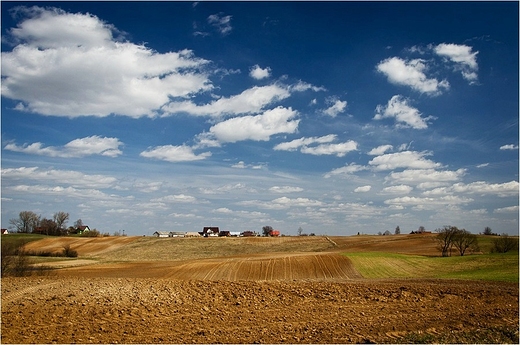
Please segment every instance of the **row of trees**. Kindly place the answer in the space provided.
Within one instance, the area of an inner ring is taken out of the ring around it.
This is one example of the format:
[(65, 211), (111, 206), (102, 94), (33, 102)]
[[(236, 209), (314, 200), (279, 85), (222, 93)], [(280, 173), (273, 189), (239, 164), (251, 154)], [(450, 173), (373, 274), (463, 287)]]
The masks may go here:
[[(480, 251), (477, 236), (464, 229), (459, 229), (454, 226), (444, 226), (444, 227), (436, 230), (437, 234), (436, 238), (438, 249), (440, 250), (443, 257), (450, 256), (454, 247), (462, 257), (468, 250), (474, 252)], [(519, 249), (519, 243), (518, 238), (509, 237), (506, 233), (499, 236), (493, 233), (490, 228), (486, 227), (484, 234), (487, 235), (493, 235), (498, 236), (492, 242), (491, 252), (494, 253), (507, 253), (506, 252)]]
[(67, 228), (67, 224), (70, 217), (69, 213), (63, 212), (62, 211), (54, 213), (52, 219), (44, 218), (31, 211), (21, 211), (18, 218), (12, 218), (9, 222), (16, 231), (20, 233), (38, 233), (55, 236), (59, 236), (78, 233), (77, 232), (83, 225), (82, 219), (78, 219), (74, 224), (74, 225)]

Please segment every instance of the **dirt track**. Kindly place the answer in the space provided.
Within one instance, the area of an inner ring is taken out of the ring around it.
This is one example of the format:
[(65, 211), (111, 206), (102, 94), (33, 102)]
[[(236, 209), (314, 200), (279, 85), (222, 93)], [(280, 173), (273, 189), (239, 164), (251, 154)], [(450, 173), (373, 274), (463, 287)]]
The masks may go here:
[(354, 280), (342, 282), (310, 281), (267, 281), (263, 282), (193, 281), (166, 279), (49, 277), (45, 278), (2, 278), (2, 343), (311, 343), (408, 342), (420, 340), (430, 342), (481, 342), (483, 337), (492, 343), (508, 342), (518, 330), (518, 285), (506, 284), (447, 281), (372, 281)]

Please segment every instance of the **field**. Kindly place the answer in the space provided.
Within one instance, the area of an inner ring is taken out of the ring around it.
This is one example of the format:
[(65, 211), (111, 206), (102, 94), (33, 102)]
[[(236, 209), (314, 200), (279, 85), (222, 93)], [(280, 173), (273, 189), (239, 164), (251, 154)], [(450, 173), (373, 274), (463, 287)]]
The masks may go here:
[(518, 343), (518, 253), (490, 254), (485, 239), (481, 242), (482, 253), (466, 256), (439, 257), (432, 235), (244, 238), (172, 238), (128, 237), (82, 238), (77, 237), (36, 239), (26, 245), (26, 250), (58, 252), (68, 245), (79, 253), (78, 258), (35, 258), (34, 265), (50, 268), (43, 276), (2, 278), (2, 343), (433, 343)]

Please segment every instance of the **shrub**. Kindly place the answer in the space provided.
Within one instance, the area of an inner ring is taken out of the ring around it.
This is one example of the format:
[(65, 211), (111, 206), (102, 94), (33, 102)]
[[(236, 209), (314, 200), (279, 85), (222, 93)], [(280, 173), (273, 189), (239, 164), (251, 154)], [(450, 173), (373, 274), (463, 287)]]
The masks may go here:
[(68, 257), (77, 257), (78, 255), (77, 251), (73, 249), (70, 248), (70, 245), (66, 245), (68, 246), (65, 246), (63, 252), (63, 256)]

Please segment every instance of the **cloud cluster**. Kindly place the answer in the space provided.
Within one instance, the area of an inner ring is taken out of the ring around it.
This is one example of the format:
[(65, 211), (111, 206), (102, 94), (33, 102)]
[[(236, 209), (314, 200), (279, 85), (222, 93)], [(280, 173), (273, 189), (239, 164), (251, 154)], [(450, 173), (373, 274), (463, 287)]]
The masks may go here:
[(299, 149), (301, 153), (315, 155), (335, 155), (339, 157), (343, 157), (349, 152), (357, 150), (358, 143), (352, 140), (341, 143), (331, 143), (337, 140), (337, 135), (332, 134), (320, 137), (311, 137), (307, 138), (305, 137), (293, 140), (289, 142), (283, 142), (275, 146), (273, 150), (284, 151), (295, 151)]
[(101, 137), (96, 135), (88, 137), (73, 140), (61, 147), (48, 146), (46, 147), (40, 142), (33, 143), (20, 146), (14, 143), (7, 144), (4, 149), (9, 151), (53, 157), (72, 158), (83, 157), (93, 155), (98, 155), (110, 157), (116, 157), (122, 154), (122, 151), (118, 148), (124, 144), (116, 138)]
[(428, 120), (435, 118), (432, 116), (423, 117), (419, 110), (409, 105), (409, 101), (400, 95), (394, 95), (388, 102), (386, 106), (380, 105), (376, 106), (376, 114), (373, 119), (376, 120), (380, 120), (386, 118), (394, 118), (398, 127), (409, 127), (415, 129), (424, 129), (428, 127)]

